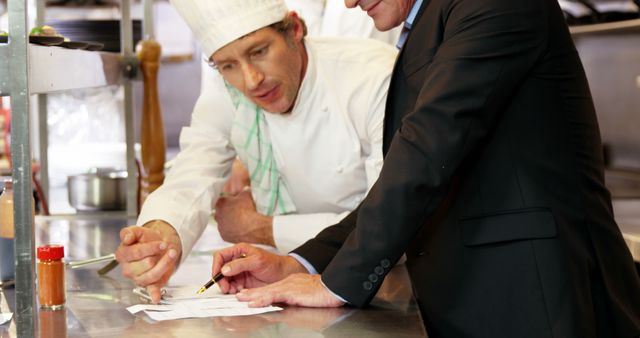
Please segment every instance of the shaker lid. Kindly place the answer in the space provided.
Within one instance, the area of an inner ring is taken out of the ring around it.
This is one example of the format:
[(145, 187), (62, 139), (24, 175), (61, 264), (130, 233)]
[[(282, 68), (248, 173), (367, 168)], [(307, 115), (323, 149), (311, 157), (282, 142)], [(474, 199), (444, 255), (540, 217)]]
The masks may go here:
[(58, 259), (62, 259), (64, 256), (64, 246), (60, 245), (46, 245), (37, 247), (37, 258), (47, 260)]

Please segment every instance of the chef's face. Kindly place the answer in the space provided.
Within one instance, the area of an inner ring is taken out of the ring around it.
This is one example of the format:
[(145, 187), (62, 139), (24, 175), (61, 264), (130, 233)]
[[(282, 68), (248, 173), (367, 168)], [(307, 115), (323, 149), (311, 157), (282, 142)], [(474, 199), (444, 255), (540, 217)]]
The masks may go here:
[(248, 98), (267, 112), (282, 114), (290, 112), (295, 102), (306, 67), (307, 59), (306, 51), (303, 44), (304, 30), (302, 23), (295, 13), (292, 12), (288, 15), (293, 16), (292, 26), (285, 32), (281, 32), (272, 27), (265, 27), (236, 40), (216, 51), (211, 58), (220, 73), (226, 81), (239, 90)]
[(408, 15), (409, 11), (415, 0), (345, 0), (346, 7), (351, 8), (358, 6), (372, 18), (377, 29), (381, 31), (386, 31), (400, 25)]

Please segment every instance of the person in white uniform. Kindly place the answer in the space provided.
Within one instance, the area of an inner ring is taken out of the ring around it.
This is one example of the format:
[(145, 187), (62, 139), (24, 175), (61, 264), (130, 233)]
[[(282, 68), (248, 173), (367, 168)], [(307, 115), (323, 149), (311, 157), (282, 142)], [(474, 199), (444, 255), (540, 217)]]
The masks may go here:
[(254, 220), (242, 226), (242, 241), (277, 246), (283, 253), (304, 242), (321, 230), (337, 221), (357, 206), (378, 176), (382, 163), (382, 126), (387, 90), (396, 53), (396, 49), (378, 41), (334, 38), (305, 39), (304, 24), (295, 12), (289, 12), (283, 0), (174, 0), (173, 5), (189, 25), (211, 63), (218, 70), (210, 72), (194, 109), (190, 126), (181, 132), (181, 149), (163, 185), (150, 195), (143, 206), (136, 225), (121, 230), (121, 244), (116, 253), (123, 275), (146, 287), (154, 301), (159, 301), (161, 287), (165, 285), (180, 261), (184, 260), (207, 224), (213, 203), (218, 200), (235, 158), (240, 158), (250, 174), (251, 190), (230, 199), (237, 207), (254, 209)]

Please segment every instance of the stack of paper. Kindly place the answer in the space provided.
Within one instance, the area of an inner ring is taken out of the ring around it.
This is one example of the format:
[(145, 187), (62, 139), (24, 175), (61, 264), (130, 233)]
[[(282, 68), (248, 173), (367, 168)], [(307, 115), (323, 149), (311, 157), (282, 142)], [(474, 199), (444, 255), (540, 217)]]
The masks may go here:
[(227, 316), (254, 315), (269, 312), (282, 310), (282, 308), (272, 306), (257, 308), (249, 308), (247, 303), (238, 301), (234, 295), (225, 295), (221, 294), (213, 288), (201, 295), (197, 295), (195, 291), (198, 290), (199, 286), (188, 286), (190, 287), (167, 288), (167, 292), (162, 305), (142, 304), (130, 306), (126, 309), (133, 314), (143, 311), (153, 320), (160, 321), (176, 319)]

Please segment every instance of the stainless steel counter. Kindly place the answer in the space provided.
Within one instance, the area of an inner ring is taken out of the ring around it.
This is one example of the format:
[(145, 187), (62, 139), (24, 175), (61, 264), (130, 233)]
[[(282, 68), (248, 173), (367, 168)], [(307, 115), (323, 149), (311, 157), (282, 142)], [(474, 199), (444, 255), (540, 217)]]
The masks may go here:
[(640, 262), (640, 199), (618, 199), (613, 201), (614, 212), (616, 220), (623, 234), (625, 240), (636, 262)]
[[(99, 277), (96, 272), (100, 265), (73, 270), (67, 269), (66, 280), (67, 298), (66, 309), (61, 311), (39, 311), (40, 338), (85, 337), (287, 337), (427, 337), (415, 300), (412, 296), (410, 283), (405, 267), (401, 265), (392, 270), (371, 306), (363, 310), (351, 308), (322, 309), (287, 307), (283, 311), (253, 316), (204, 318), (153, 322), (145, 314), (131, 315), (125, 308), (141, 302), (131, 291), (134, 285), (122, 277), (119, 268), (109, 273), (107, 277)], [(112, 253), (119, 243), (118, 233), (123, 226), (134, 222), (120, 217), (77, 217), (73, 219), (49, 217), (37, 219), (36, 245), (43, 243), (57, 243), (65, 245), (66, 257), (72, 260), (85, 259)], [(15, 297), (13, 289), (3, 290), (0, 305), (2, 312), (14, 312)], [(16, 337), (15, 320), (0, 327), (0, 338)]]
[[(253, 316), (188, 319), (163, 322), (152, 322), (145, 314), (131, 315), (125, 308), (140, 301), (131, 291), (134, 285), (122, 277), (119, 267), (104, 277), (99, 277), (96, 272), (100, 265), (67, 271), (67, 302), (65, 311), (39, 311), (40, 338), (85, 337), (316, 337), (427, 337), (414, 299), (405, 267), (401, 265), (392, 270), (371, 306), (363, 310), (351, 308), (323, 309), (288, 307), (283, 311)], [(59, 243), (65, 245), (66, 257), (72, 260), (86, 259), (112, 253), (119, 243), (118, 232), (124, 225), (134, 223), (120, 214), (96, 216), (57, 217), (37, 218), (36, 245), (43, 243)], [(618, 199), (613, 202), (616, 219), (632, 252), (635, 260), (640, 262), (640, 199)], [(2, 313), (15, 311), (15, 297), (13, 288), (1, 292), (0, 307)], [(0, 327), (0, 338), (17, 338), (15, 320)]]

